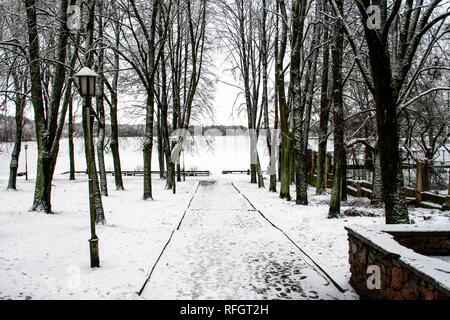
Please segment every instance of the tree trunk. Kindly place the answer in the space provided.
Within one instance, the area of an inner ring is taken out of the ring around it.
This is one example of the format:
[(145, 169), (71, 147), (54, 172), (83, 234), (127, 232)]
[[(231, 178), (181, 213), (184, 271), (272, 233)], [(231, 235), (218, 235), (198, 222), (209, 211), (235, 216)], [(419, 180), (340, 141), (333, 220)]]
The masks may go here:
[[(15, 138), (13, 150), (11, 156), (10, 168), (10, 172), (8, 184), (8, 189), (16, 190), (16, 183), (18, 167), (22, 141), (23, 123), (23, 118), (24, 110), (26, 102), (25, 98), (16, 94), (15, 105)], [(16, 91), (18, 89), (16, 85)]]
[(63, 125), (64, 121), (60, 122), (60, 126), (58, 128), (58, 117), (63, 88), (66, 77), (66, 72), (64, 64), (66, 59), (67, 45), (68, 40), (67, 23), (68, 13), (67, 15), (68, 1), (61, 1), (58, 15), (60, 23), (59, 25), (57, 46), (56, 61), (61, 62), (56, 64), (49, 103), (45, 105), (43, 99), (43, 90), (41, 78), (42, 76), (40, 63), (41, 61), (38, 30), (37, 23), (37, 9), (35, 0), (25, 0), (27, 20), (29, 65), (31, 88), (32, 103), (34, 107), (36, 139), (38, 147), (38, 158), (34, 200), (32, 208), (33, 211), (43, 211), (47, 213), (51, 213), (51, 191), (52, 181), (57, 154), (59, 139), (58, 134)]
[[(37, 169), (34, 198), (32, 210), (35, 211), (41, 211), (47, 213), (51, 213), (51, 190), (52, 174), (53, 170), (51, 166), (52, 161), (51, 158), (45, 156), (41, 156), (38, 160)], [(38, 151), (41, 155), (43, 152), (42, 143), (38, 143)]]
[[(267, 39), (266, 31), (267, 17), (267, 0), (262, 0), (262, 18), (261, 43), (262, 65), (263, 90), (262, 99), (262, 104), (264, 115), (264, 126), (267, 132), (266, 136), (266, 140), (267, 146), (269, 153), (269, 157), (272, 162), (273, 154), (276, 150), (275, 145), (272, 145), (272, 135), (270, 131), (268, 91), (268, 57), (269, 45)], [(276, 174), (271, 173), (269, 180), (269, 192), (276, 192)], [(274, 167), (274, 163), (270, 162), (270, 167)], [(277, 101), (274, 102), (277, 104)], [(275, 135), (275, 131), (273, 134)]]
[(69, 180), (73, 181), (74, 180), (76, 179), (75, 174), (76, 169), (75, 168), (74, 146), (74, 133), (73, 112), (73, 98), (71, 97), (69, 101), (68, 120), (68, 139), (69, 153), (70, 175)]
[(153, 199), (152, 192), (152, 187), (151, 164), (152, 160), (153, 138), (153, 124), (154, 102), (154, 95), (149, 93), (147, 97), (147, 102), (146, 107), (147, 111), (146, 118), (146, 127), (143, 148), (144, 172), (144, 189), (143, 200)]
[[(293, 162), (295, 175), (296, 193), (296, 204), (308, 205), (307, 188), (306, 155), (304, 151), (304, 137), (303, 133), (305, 106), (301, 93), (301, 62), (303, 37), (304, 19), (304, 15), (305, 5), (302, 0), (294, 0), (292, 6), (292, 28), (291, 59), (290, 94), (290, 100), (292, 105), (293, 119)], [(309, 82), (307, 78), (305, 86), (309, 87)]]
[(121, 167), (120, 155), (119, 148), (119, 136), (118, 129), (119, 127), (117, 117), (117, 108), (118, 102), (117, 97), (115, 94), (112, 99), (112, 103), (110, 108), (111, 126), (111, 137), (110, 144), (111, 152), (113, 157), (114, 171), (114, 176), (115, 180), (116, 190), (124, 190)]
[(161, 124), (161, 105), (158, 104), (157, 111), (157, 134), (158, 154), (158, 159), (160, 175), (160, 179), (164, 179), (165, 177), (164, 151)]
[[(341, 21), (336, 21), (335, 30), (335, 38), (332, 50), (333, 100), (334, 136), (334, 157), (335, 161), (334, 170), (334, 177), (328, 217), (331, 218), (337, 218), (340, 213), (340, 203), (342, 198), (343, 180), (345, 160), (344, 129), (343, 100), (343, 81), (342, 74), (343, 52), (343, 37), (344, 35)], [(336, 3), (341, 14), (343, 14), (343, 0), (338, 0)]]
[(102, 123), (103, 124), (98, 124), (97, 150), (98, 162), (99, 172), (100, 178), (101, 194), (104, 196), (108, 196), (107, 180), (105, 164), (104, 153), (105, 148), (104, 146), (105, 134), (104, 115), (100, 118)]
[(371, 204), (376, 207), (381, 208), (379, 207), (383, 207), (383, 184), (381, 172), (380, 152), (379, 150), (378, 143), (375, 147), (374, 156), (375, 156), (375, 160), (373, 166), (373, 172), (372, 187), (373, 185)]
[[(328, 125), (330, 112), (329, 89), (329, 45), (325, 44), (323, 48), (322, 59), (321, 97), (320, 102), (320, 115), (318, 141), (317, 174), (317, 179), (316, 194), (321, 195), (325, 194), (326, 183), (327, 179), (326, 165), (328, 133)], [(323, 41), (325, 42), (329, 41), (328, 20), (328, 16), (325, 13), (324, 17), (324, 28)], [(323, 12), (328, 14), (328, 9), (327, 0), (323, 0), (322, 7)]]
[[(391, 58), (389, 45), (389, 41), (382, 41), (378, 30), (371, 30), (365, 23), (364, 28), (366, 41), (368, 46), (369, 60), (373, 83), (373, 91), (376, 108), (378, 143), (380, 154), (381, 172), (383, 184), (383, 194), (385, 205), (386, 224), (398, 224), (409, 223), (409, 219), (404, 187), (403, 174), (401, 164), (401, 155), (399, 149), (399, 141), (398, 110), (397, 108), (398, 98), (404, 79), (411, 64), (406, 56), (399, 62), (404, 77), (396, 71), (396, 77), (393, 77), (393, 71), (391, 65)], [(421, 19), (421, 25), (426, 23), (433, 10), (432, 8), (428, 15), (424, 14)], [(387, 14), (381, 16), (381, 25), (387, 24)], [(361, 12), (365, 11), (364, 3), (357, 3), (358, 7)], [(362, 12), (362, 22), (367, 22), (367, 19)], [(411, 45), (418, 45), (418, 42), (408, 44)], [(386, 2), (382, 2), (382, 6), (386, 6)], [(397, 70), (400, 66), (394, 66)], [(417, 11), (418, 16), (421, 11)], [(437, 5), (438, 1), (433, 4)], [(407, 44), (402, 43), (402, 46)]]
[(103, 37), (103, 0), (98, 0), (98, 45), (100, 48), (98, 54), (98, 94), (96, 98), (96, 102), (98, 119), (98, 127), (97, 147), (98, 163), (100, 178), (101, 194), (104, 196), (108, 196), (107, 178), (106, 173), (104, 154), (105, 146), (105, 120), (104, 97), (104, 60)]
[(378, 140), (380, 151), (380, 158), (384, 198), (385, 202), (386, 224), (395, 224), (408, 223), (409, 221), (403, 182), (403, 175), (401, 167), (401, 159), (399, 150), (397, 110), (395, 102), (397, 100), (393, 92), (389, 75), (383, 69), (389, 67), (385, 64), (381, 64), (376, 67), (380, 75), (380, 81), (376, 81), (375, 89), (376, 91), (376, 97)]
[(181, 176), (181, 167), (179, 161), (178, 161), (176, 165), (177, 181), (177, 182), (181, 182), (182, 181)]
[(287, 43), (287, 21), (288, 17), (286, 11), (285, 0), (277, 0), (277, 8), (282, 16), (281, 20), (282, 28), (281, 35), (279, 35), (279, 27), (277, 22), (276, 31), (276, 42), (280, 41), (278, 58), (276, 60), (275, 71), (276, 85), (278, 89), (278, 94), (280, 117), (280, 126), (282, 138), (281, 144), (280, 173), (281, 186), (280, 191), (280, 197), (289, 201), (291, 200), (290, 191), (291, 176), (290, 175), (290, 159), (289, 155), (290, 151), (290, 136), (288, 124), (288, 114), (285, 90), (285, 85), (283, 71), (284, 73), (283, 61), (285, 56)]
[[(164, 154), (166, 169), (166, 190), (171, 190), (174, 186), (174, 167), (170, 160), (171, 160), (171, 147), (169, 136), (168, 111), (168, 94), (166, 62), (165, 59), (161, 59), (160, 64), (161, 86), (161, 99), (160, 112), (162, 148)], [(174, 104), (172, 112), (173, 118), (173, 126), (176, 127), (177, 119), (177, 106), (179, 106), (179, 98), (178, 93), (179, 87), (176, 86), (177, 70), (172, 66), (173, 75), (172, 79), (173, 87), (173, 100)], [(161, 50), (164, 56), (164, 46)], [(160, 38), (162, 35), (162, 30), (160, 30)]]
[(118, 107), (118, 84), (119, 78), (120, 60), (120, 56), (117, 51), (119, 47), (120, 43), (120, 34), (121, 28), (120, 23), (117, 12), (118, 10), (115, 6), (114, 2), (112, 2), (114, 12), (115, 24), (115, 41), (114, 60), (114, 70), (112, 82), (111, 101), (110, 110), (111, 130), (110, 145), (111, 151), (113, 158), (114, 170), (114, 174), (116, 190), (124, 190), (121, 167), (120, 155), (119, 148), (119, 129), (117, 113)]
[(153, 139), (154, 116), (155, 92), (155, 74), (157, 66), (156, 63), (156, 56), (155, 43), (157, 24), (157, 19), (159, 6), (157, 2), (153, 2), (150, 36), (147, 40), (148, 46), (149, 65), (148, 67), (151, 72), (147, 75), (146, 84), (147, 95), (146, 108), (146, 117), (145, 132), (143, 148), (143, 163), (144, 167), (143, 190), (143, 200), (153, 199), (152, 190), (152, 180), (151, 167), (152, 161)]
[[(89, 179), (92, 183), (92, 190), (90, 190), (90, 195), (94, 201), (96, 224), (105, 224), (106, 222), (103, 208), (101, 195), (97, 172), (96, 166), (95, 155), (95, 148), (92, 130), (94, 122), (94, 118), (91, 111), (92, 105), (91, 98), (85, 98), (83, 104), (83, 108), (85, 108), (89, 111), (83, 113), (83, 129), (85, 145), (85, 153), (86, 161), (88, 172)], [(88, 125), (90, 126), (88, 130)]]
[(341, 155), (342, 169), (342, 178), (341, 197), (341, 201), (347, 201), (347, 154), (344, 141), (344, 135), (343, 133), (342, 141), (343, 147), (343, 154)]
[(257, 174), (258, 184), (258, 188), (265, 188), (264, 179), (264, 177), (262, 173), (260, 162), (259, 156), (257, 156)]
[[(93, 137), (94, 117), (92, 107), (92, 101), (91, 97), (83, 99), (83, 110), (88, 110), (83, 113), (83, 128), (85, 143), (85, 150), (86, 162), (88, 170), (89, 178), (91, 182), (91, 188), (90, 195), (94, 201), (96, 223), (100, 224), (104, 224), (106, 223), (102, 201), (96, 165), (95, 154), (95, 146)], [(88, 52), (86, 56), (86, 66), (93, 69), (94, 61), (93, 49), (94, 43), (94, 34), (95, 14), (96, 0), (91, 0), (89, 4), (89, 19), (86, 28), (87, 33), (86, 50)]]

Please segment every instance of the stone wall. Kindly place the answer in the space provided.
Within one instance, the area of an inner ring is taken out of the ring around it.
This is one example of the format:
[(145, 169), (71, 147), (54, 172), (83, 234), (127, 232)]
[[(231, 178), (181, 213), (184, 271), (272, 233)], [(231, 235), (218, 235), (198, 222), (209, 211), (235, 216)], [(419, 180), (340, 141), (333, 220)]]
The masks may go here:
[(390, 234), (394, 236), (394, 239), (402, 245), (413, 250), (418, 253), (423, 255), (434, 256), (445, 256), (450, 255), (450, 233), (428, 232), (397, 232), (390, 232)]
[[(401, 255), (386, 249), (355, 231), (349, 228), (346, 228), (348, 232), (349, 246), (349, 261), (351, 268), (351, 276), (350, 283), (362, 299), (381, 300), (448, 300), (450, 296), (450, 291), (446, 288), (434, 278), (402, 261)], [(373, 274), (368, 272), (368, 268), (375, 265), (378, 266), (381, 272), (381, 284), (380, 289), (369, 289), (367, 283), (368, 278)], [(439, 242), (432, 236), (421, 235), (423, 241), (432, 244)], [(404, 243), (415, 243), (412, 236), (402, 238), (398, 238), (404, 239)]]

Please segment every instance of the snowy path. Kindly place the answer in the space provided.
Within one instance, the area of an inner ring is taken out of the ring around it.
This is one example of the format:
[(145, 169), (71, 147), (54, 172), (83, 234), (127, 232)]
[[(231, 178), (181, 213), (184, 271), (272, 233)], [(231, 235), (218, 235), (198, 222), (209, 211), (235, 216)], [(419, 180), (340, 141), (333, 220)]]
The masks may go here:
[(236, 190), (229, 182), (202, 181), (181, 225), (180, 230), (176, 232), (158, 264), (141, 297), (147, 299), (320, 299), (337, 299), (342, 297), (339, 291), (313, 267), (304, 261), (298, 249), (279, 231), (262, 218)]

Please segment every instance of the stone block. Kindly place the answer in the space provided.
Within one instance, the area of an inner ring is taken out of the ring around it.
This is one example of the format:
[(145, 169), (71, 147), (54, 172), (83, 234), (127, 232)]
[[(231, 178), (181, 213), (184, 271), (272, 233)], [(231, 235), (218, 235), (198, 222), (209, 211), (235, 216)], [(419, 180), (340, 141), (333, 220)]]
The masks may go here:
[(404, 300), (416, 300), (417, 298), (417, 296), (416, 296), (410, 292), (410, 290), (405, 287), (405, 288), (402, 289), (401, 293), (403, 297)]
[(357, 251), (357, 246), (352, 240), (351, 247), (351, 251), (352, 253), (356, 253)]
[(393, 300), (404, 300), (404, 298), (401, 292), (397, 290), (394, 289), (392, 292), (392, 295), (390, 299)]
[(419, 292), (420, 299), (427, 300), (434, 300), (435, 296), (434, 290), (432, 290), (428, 288), (423, 286), (419, 286), (418, 290)]
[(360, 259), (361, 263), (366, 264), (367, 262), (367, 249), (365, 246), (361, 251), (359, 257), (359, 261)]

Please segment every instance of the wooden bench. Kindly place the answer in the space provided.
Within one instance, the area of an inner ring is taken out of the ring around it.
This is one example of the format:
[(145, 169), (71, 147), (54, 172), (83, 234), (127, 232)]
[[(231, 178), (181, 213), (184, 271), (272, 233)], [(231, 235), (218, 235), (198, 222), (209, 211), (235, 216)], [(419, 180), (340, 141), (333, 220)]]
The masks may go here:
[(211, 174), (211, 172), (209, 171), (181, 171), (181, 174), (187, 176), (210, 176)]
[(226, 175), (227, 174), (235, 174), (233, 173), (245, 174), (250, 175), (250, 170), (224, 170), (223, 169), (222, 174)]

